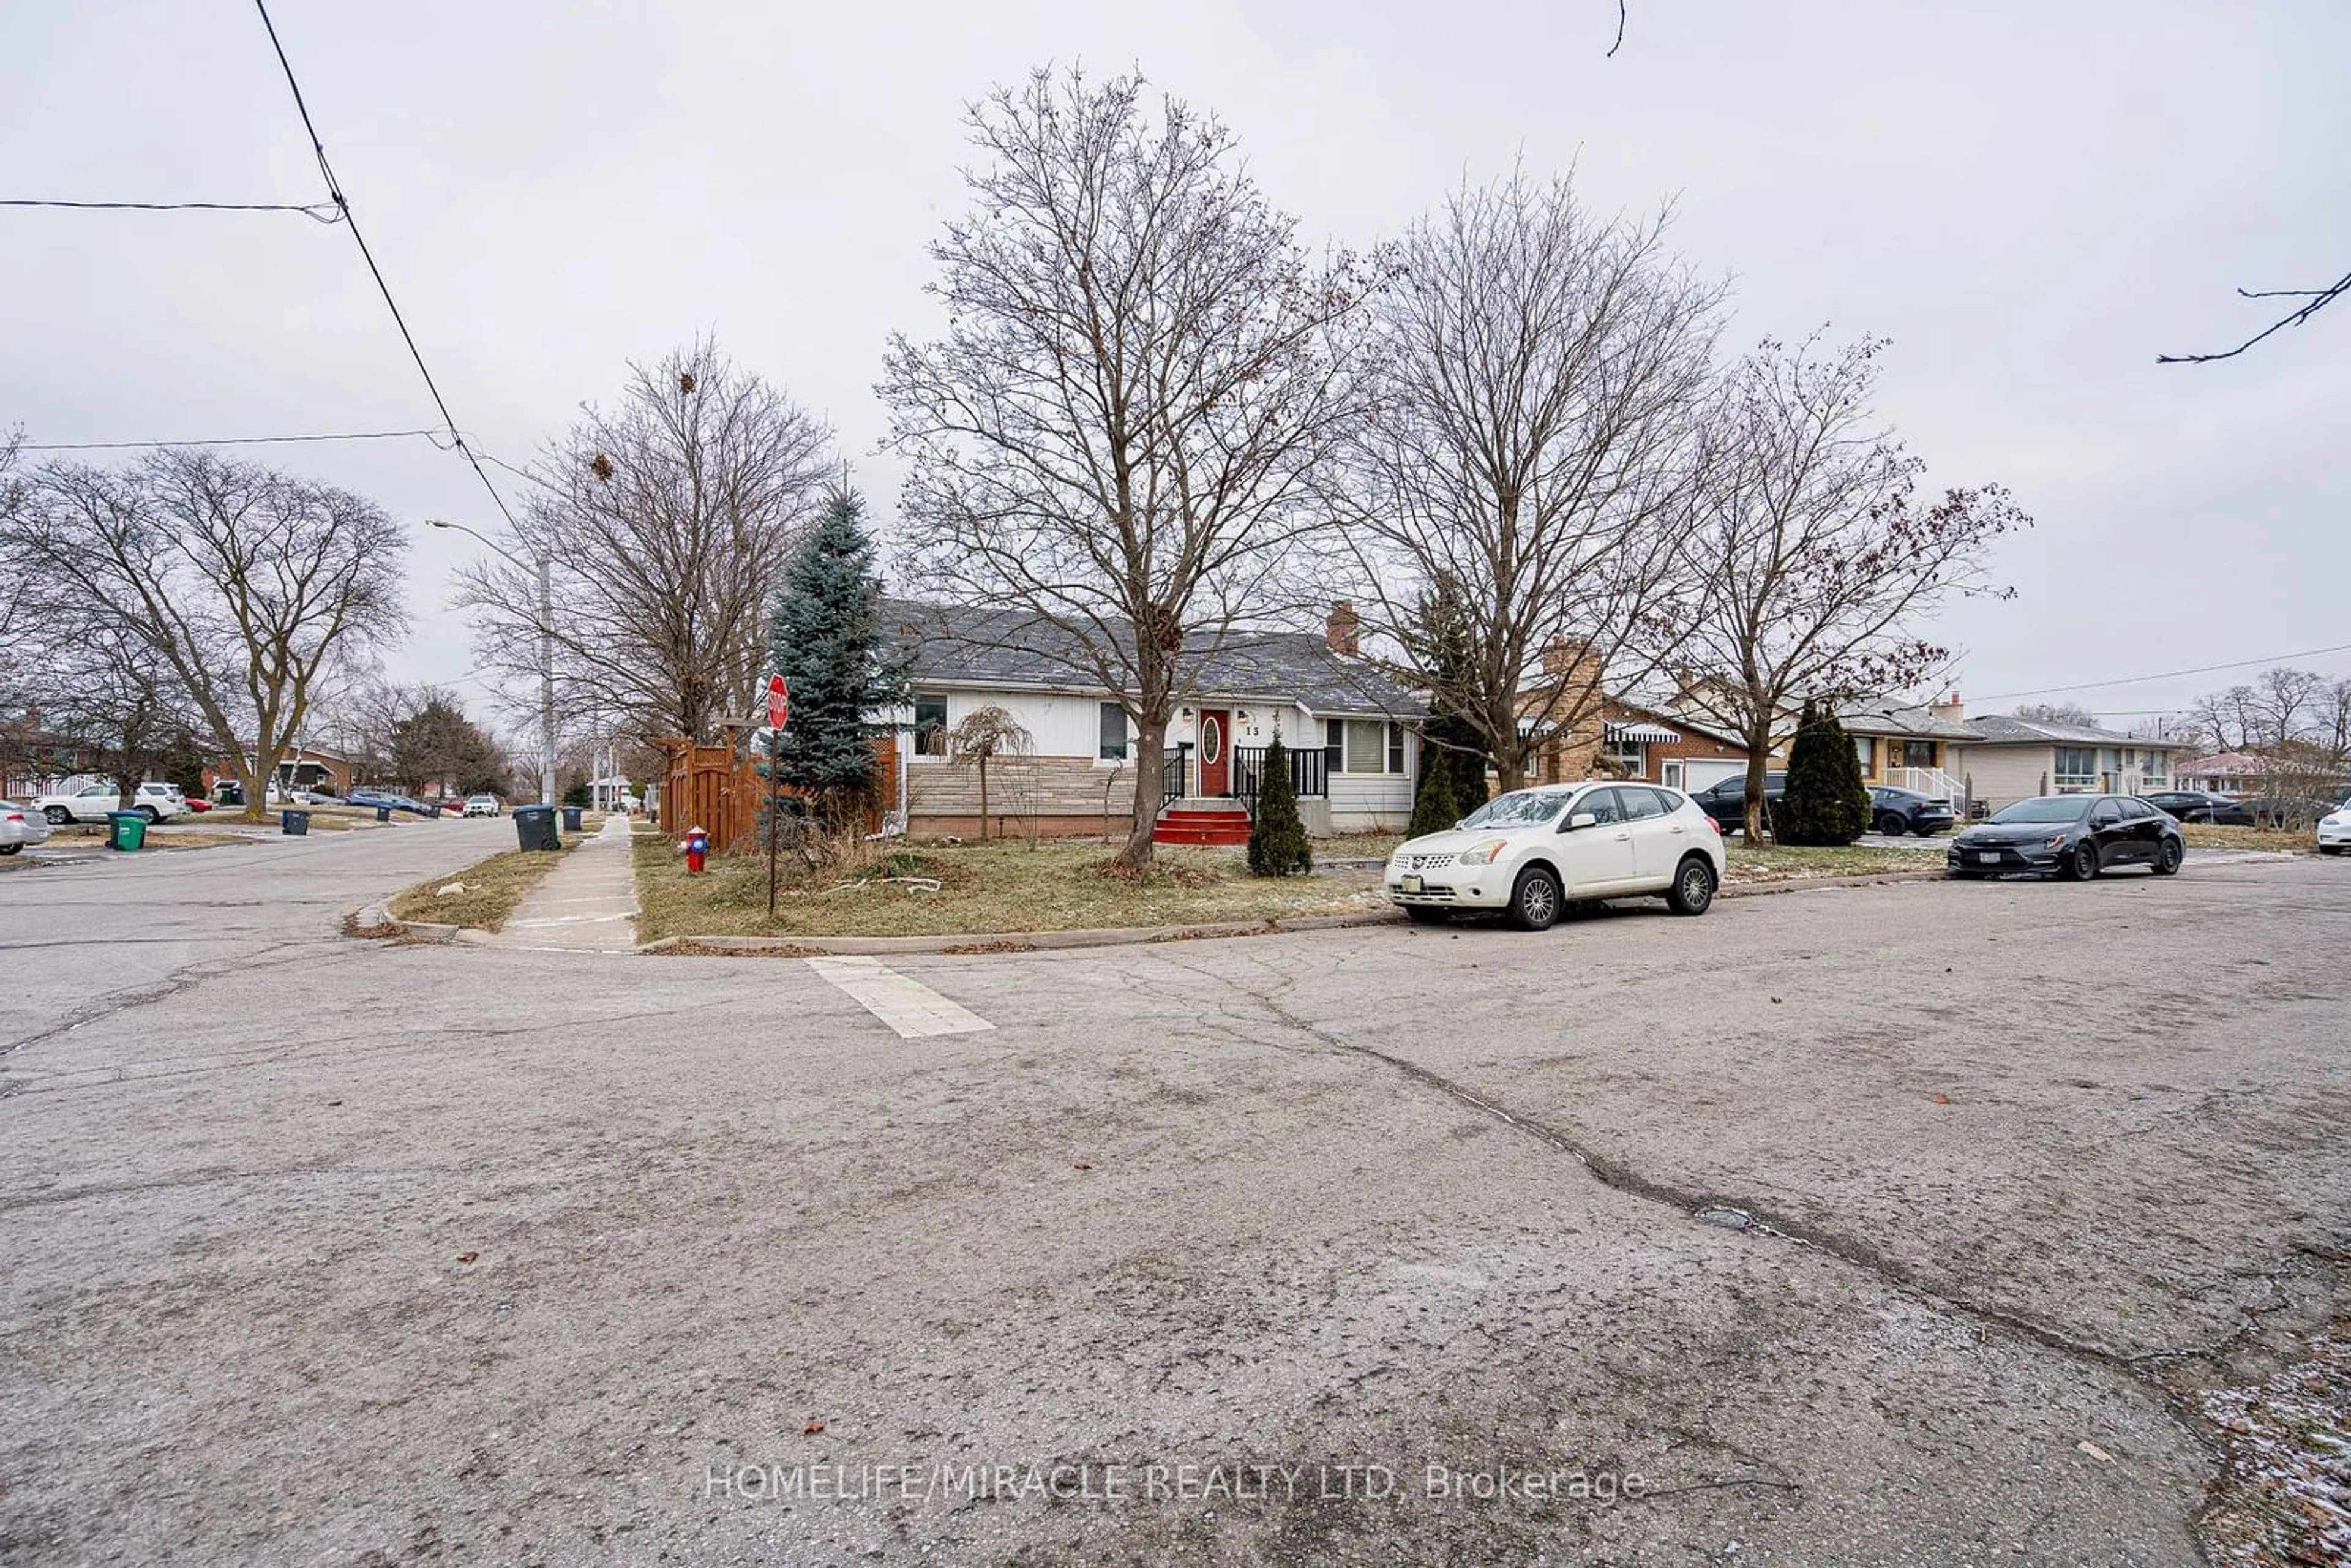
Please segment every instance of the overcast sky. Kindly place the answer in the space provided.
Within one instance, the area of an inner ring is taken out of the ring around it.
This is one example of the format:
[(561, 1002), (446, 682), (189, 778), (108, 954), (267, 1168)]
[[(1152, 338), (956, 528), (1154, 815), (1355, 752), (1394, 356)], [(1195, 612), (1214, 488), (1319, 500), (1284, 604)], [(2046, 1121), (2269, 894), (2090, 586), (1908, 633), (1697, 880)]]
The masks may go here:
[[(1238, 133), (1260, 183), (1312, 242), (1363, 247), (1394, 233), (1464, 175), (1575, 167), (1585, 196), (1607, 210), (1677, 201), (1679, 249), (1736, 282), (1735, 345), (1817, 327), (1888, 336), (1883, 409), (1941, 484), (2006, 483), (2040, 525), (1994, 561), (2015, 601), (1959, 608), (1937, 630), (1966, 653), (1957, 682), (1974, 710), (2016, 693), (2351, 643), (2345, 603), (2351, 301), (2225, 365), (2158, 368), (2157, 351), (2228, 348), (2270, 318), (2232, 288), (2326, 284), (2351, 268), (2341, 65), (2351, 57), (2351, 5), (2307, 4), (1636, 0), (1617, 57), (1611, 0), (1102, 5), (1093, 0), (875, 5), (277, 0), (272, 11), (339, 175), (458, 422), (488, 452), (519, 465), (624, 371), (704, 330), (831, 423), (887, 528), (896, 488), (872, 386), (888, 331), (929, 329), (925, 245), (959, 203), (965, 103), (1046, 60), (1143, 70), (1159, 89), (1217, 111)], [(0, 213), (0, 418), (36, 442), (171, 439), (432, 425), (436, 414), (347, 235), (293, 214)], [(322, 186), (258, 17), (240, 0), (0, 0), (0, 198), (316, 201)], [(446, 579), (472, 541), (421, 526), (431, 516), (491, 528), (491, 504), (458, 458), (415, 441), (278, 448), (263, 455), (370, 495), (416, 527), (413, 635), (389, 669), (484, 695)], [(2078, 693), (2103, 715), (2176, 706), (2247, 670)], [(2351, 674), (2351, 653), (2300, 661)]]

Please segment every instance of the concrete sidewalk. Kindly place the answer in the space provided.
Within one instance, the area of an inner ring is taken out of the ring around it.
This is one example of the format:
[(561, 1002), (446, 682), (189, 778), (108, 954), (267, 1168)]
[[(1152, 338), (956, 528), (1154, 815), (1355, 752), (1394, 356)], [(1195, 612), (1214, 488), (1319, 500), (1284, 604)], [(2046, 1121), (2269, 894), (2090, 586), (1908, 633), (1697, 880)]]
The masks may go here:
[(519, 904), (496, 933), (485, 933), (482, 939), (499, 946), (632, 953), (635, 944), (633, 919), (638, 910), (630, 855), (631, 821), (616, 813), (607, 818), (600, 833), (583, 840)]

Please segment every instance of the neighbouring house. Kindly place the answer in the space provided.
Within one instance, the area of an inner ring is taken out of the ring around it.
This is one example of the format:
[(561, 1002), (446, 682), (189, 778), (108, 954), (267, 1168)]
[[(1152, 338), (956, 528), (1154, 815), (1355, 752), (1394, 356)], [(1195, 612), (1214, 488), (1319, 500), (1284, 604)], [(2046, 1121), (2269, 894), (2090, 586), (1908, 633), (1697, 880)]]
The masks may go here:
[[(1425, 704), (1360, 654), (1356, 612), (1344, 601), (1333, 605), (1322, 633), (1234, 629), (1217, 640), (1188, 634), (1180, 653), (1188, 691), (1166, 734), (1159, 833), (1165, 842), (1237, 842), (1246, 838), (1267, 746), (1278, 734), (1290, 752), (1292, 782), (1310, 831), (1326, 833), (1401, 828), (1410, 819)], [(992, 705), (1010, 711), (1034, 739), (1025, 755), (996, 757), (987, 765), (991, 830), (1059, 835), (1123, 833), (1132, 819), (1138, 740), (1121, 695), (1106, 689), (1071, 633), (1024, 611), (890, 601), (883, 608), (888, 639), (910, 658), (912, 703), (898, 715), (901, 821), (914, 833), (974, 834), (980, 829), (979, 769), (951, 755), (951, 732), (973, 710)]]
[(2181, 743), (2119, 734), (2098, 727), (2005, 716), (1983, 716), (1965, 721), (1979, 737), (1958, 745), (1954, 765), (1963, 779), (1970, 800), (1981, 810), (1995, 810), (2014, 800), (2044, 794), (2100, 792), (2135, 794), (2174, 789), (2173, 754), (2188, 749)]
[(1982, 738), (1978, 729), (1963, 720), (1963, 706), (1957, 693), (1924, 706), (1862, 703), (1839, 709), (1836, 717), (1855, 744), (1865, 784), (1900, 789), (1950, 800), (1955, 810), (1967, 811), (1971, 801), (1963, 769), (1956, 765), (1955, 749)]
[(99, 748), (41, 726), (37, 709), (16, 719), (0, 722), (0, 798), (22, 800), (37, 795), (62, 792), (86, 782), (99, 781), (102, 757)]
[[(277, 764), (276, 787), (281, 791), (316, 790), (339, 796), (348, 794), (353, 782), (353, 763), (343, 756), (315, 747), (290, 747)], [(234, 759), (221, 755), (205, 765), (203, 781), (204, 789), (209, 795), (223, 782), (235, 783), (239, 778)]]
[[(1540, 783), (1571, 782), (1603, 775), (1647, 781), (1696, 792), (1746, 772), (1749, 753), (1740, 739), (1718, 727), (1673, 711), (1668, 706), (1619, 695), (1604, 696), (1596, 717), (1554, 738), (1540, 750), (1531, 780)], [(1769, 766), (1781, 767), (1783, 758), (1776, 751), (1769, 757)]]
[(2268, 759), (2248, 752), (2223, 752), (2199, 756), (2180, 761), (2174, 771), (2174, 788), (2236, 797), (2252, 797), (2262, 794), (2273, 768)]

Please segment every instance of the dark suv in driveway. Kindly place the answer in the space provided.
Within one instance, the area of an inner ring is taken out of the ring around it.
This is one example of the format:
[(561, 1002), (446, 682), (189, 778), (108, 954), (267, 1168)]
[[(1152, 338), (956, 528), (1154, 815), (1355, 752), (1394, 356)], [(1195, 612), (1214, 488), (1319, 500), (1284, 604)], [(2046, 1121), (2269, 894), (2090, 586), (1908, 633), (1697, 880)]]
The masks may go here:
[(1883, 835), (1897, 837), (1911, 831), (1924, 837), (1949, 831), (1954, 824), (1954, 811), (1949, 800), (1894, 787), (1877, 786), (1870, 789), (1872, 826)]
[[(1744, 828), (1747, 780), (1743, 774), (1722, 780), (1704, 790), (1694, 792), (1690, 797), (1727, 832)], [(1764, 802), (1767, 824), (1770, 811), (1777, 807), (1784, 793), (1786, 776), (1782, 769), (1767, 772)]]

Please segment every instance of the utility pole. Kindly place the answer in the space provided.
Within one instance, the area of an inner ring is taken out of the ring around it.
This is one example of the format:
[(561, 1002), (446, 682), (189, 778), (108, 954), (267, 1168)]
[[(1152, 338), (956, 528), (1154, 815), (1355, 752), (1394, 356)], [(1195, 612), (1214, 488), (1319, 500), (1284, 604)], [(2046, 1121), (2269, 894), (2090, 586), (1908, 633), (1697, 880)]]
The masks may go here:
[(540, 656), (541, 804), (551, 808), (556, 802), (556, 737), (554, 688), (554, 635), (551, 583), (551, 554), (536, 551), (534, 562), (528, 563), (469, 526), (445, 520), (427, 518), (430, 527), (466, 533), (517, 566), (532, 566), (536, 573)]
[(541, 551), (537, 559), (539, 628), (541, 647), (540, 690), (542, 806), (555, 805), (556, 778), (556, 755), (554, 677), (554, 638), (552, 622), (551, 555)]

